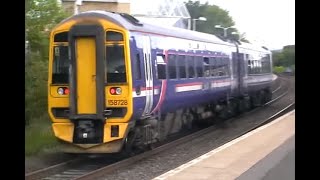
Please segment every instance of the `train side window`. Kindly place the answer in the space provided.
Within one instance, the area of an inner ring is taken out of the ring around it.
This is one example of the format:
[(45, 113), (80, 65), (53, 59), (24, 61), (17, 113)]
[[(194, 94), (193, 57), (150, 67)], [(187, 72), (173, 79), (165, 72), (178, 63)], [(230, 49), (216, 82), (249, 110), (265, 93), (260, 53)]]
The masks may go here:
[(188, 78), (194, 78), (195, 76), (195, 72), (194, 57), (192, 56), (187, 56), (187, 60), (188, 72)]
[(251, 66), (251, 74), (255, 74), (255, 65), (254, 60), (251, 60), (251, 64), (250, 62)]
[(266, 61), (264, 55), (261, 59), (261, 73), (266, 73), (266, 65), (267, 67)]
[(217, 57), (213, 57), (210, 63), (211, 63), (211, 76), (219, 76), (219, 72), (218, 74), (219, 69), (218, 62), (218, 58)]
[(254, 73), (257, 74), (258, 74), (258, 70), (259, 66), (258, 68), (259, 64), (258, 66), (258, 60), (254, 60)]
[(160, 79), (166, 79), (166, 65), (164, 61), (165, 57), (165, 55), (157, 55), (157, 78)]
[(69, 65), (68, 50), (68, 46), (55, 46), (54, 49), (53, 69), (52, 80), (52, 84), (68, 84), (69, 78)]
[(218, 76), (222, 76), (223, 74), (222, 69), (223, 71), (223, 60), (220, 56), (218, 59)]
[(186, 75), (186, 60), (184, 55), (180, 55), (179, 54), (177, 63), (179, 70), (179, 78), (184, 78), (188, 77)]
[(210, 57), (209, 60), (210, 69), (209, 72), (211, 77), (213, 77), (214, 76), (213, 72), (214, 66), (214, 57)]
[(107, 31), (106, 34), (106, 40), (109, 41), (123, 41), (123, 35), (121, 33), (113, 31)]
[(258, 67), (259, 69), (258, 64), (258, 60), (254, 60), (254, 73), (257, 74), (258, 74)]
[(270, 73), (271, 71), (270, 55), (267, 55), (263, 57), (262, 58), (261, 62), (262, 66), (262, 73)]
[(246, 54), (247, 66), (247, 72), (249, 75), (252, 74), (253, 70), (252, 61), (250, 56), (248, 55), (250, 54)]
[(196, 63), (195, 61), (196, 67), (197, 77), (203, 77), (203, 58), (198, 56), (196, 56), (195, 59)]
[(106, 56), (107, 82), (110, 83), (121, 83), (126, 82), (126, 70), (124, 53), (124, 49), (123, 45), (107, 45), (106, 48)]
[(222, 76), (222, 68), (223, 66), (222, 62), (223, 62), (221, 58), (220, 57), (216, 57), (215, 66), (215, 76)]
[(140, 55), (138, 52), (136, 55), (135, 71), (135, 76), (136, 74), (135, 79), (137, 80), (141, 80), (142, 76), (141, 71), (141, 62)]
[(261, 61), (259, 60), (257, 60), (257, 72), (258, 74), (261, 73)]
[(55, 34), (54, 38), (54, 42), (68, 42), (68, 32), (63, 32)]
[(210, 75), (210, 67), (209, 58), (208, 57), (204, 57), (203, 59), (204, 71), (204, 75), (205, 77), (209, 77)]
[(269, 54), (265, 56), (267, 57), (265, 58), (266, 60), (266, 73), (271, 73), (271, 59)]
[(167, 57), (169, 58), (168, 61), (168, 67), (169, 75), (169, 79), (176, 79), (177, 77), (176, 62), (176, 57), (175, 55), (171, 55), (171, 54)]
[(229, 58), (225, 57), (227, 58), (224, 58), (224, 74), (225, 76), (229, 76), (230, 74), (228, 66), (229, 68)]

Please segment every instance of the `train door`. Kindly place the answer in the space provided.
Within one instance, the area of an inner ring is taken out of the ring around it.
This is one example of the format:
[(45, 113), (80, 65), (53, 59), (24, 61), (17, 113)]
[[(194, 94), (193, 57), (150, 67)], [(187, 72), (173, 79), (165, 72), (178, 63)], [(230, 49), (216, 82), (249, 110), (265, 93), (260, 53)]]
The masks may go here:
[(70, 101), (70, 113), (69, 117), (74, 123), (74, 129), (73, 142), (81, 144), (85, 143), (90, 144), (101, 143), (103, 140), (103, 127), (105, 103), (104, 83), (104, 79), (99, 77), (104, 77), (104, 63), (105, 59), (104, 38), (104, 31), (102, 27), (98, 25), (74, 25), (69, 32), (70, 51), (71, 59), (70, 63), (69, 84), (70, 91), (69, 95)]
[(243, 83), (243, 79), (245, 74), (244, 63), (244, 54), (242, 53), (237, 53), (233, 52), (232, 55), (232, 69), (233, 75), (234, 85), (232, 89), (232, 94), (236, 95), (234, 96), (242, 95), (245, 93)]
[(239, 93), (240, 95), (244, 95), (245, 93), (244, 80), (245, 72), (244, 63), (245, 65), (244, 58), (244, 54), (242, 53), (238, 53), (238, 71), (239, 81), (238, 79), (239, 85)]
[(104, 73), (104, 59), (105, 55), (104, 46), (104, 30), (99, 26), (94, 25), (90, 26), (80, 25), (75, 25), (71, 30), (69, 34), (70, 47), (71, 51), (71, 58), (70, 89), (70, 112), (71, 118), (81, 119), (82, 117), (86, 117), (88, 119), (97, 119), (104, 120), (104, 116), (103, 113), (105, 108), (104, 101), (105, 94), (104, 93), (104, 79), (96, 77), (103, 77)]
[(148, 36), (144, 36), (143, 39), (143, 56), (144, 64), (145, 80), (146, 86), (145, 90), (146, 94), (146, 101), (144, 110), (143, 115), (149, 115), (152, 109), (153, 105), (153, 73), (152, 69), (151, 50), (150, 39)]
[(95, 42), (94, 38), (88, 37), (79, 37), (76, 41), (77, 57), (76, 61), (77, 65), (77, 72), (76, 74), (78, 87), (87, 87), (85, 88), (77, 88), (77, 109), (79, 114), (96, 114), (96, 83), (95, 79), (96, 73), (96, 65)]
[(242, 73), (241, 75), (242, 79), (241, 77), (242, 83), (241, 82), (242, 86), (242, 94), (247, 95), (248, 93), (248, 88), (246, 79), (248, 78), (248, 71), (247, 73), (248, 69), (247, 71), (248, 63), (247, 65), (248, 56), (247, 54), (243, 54), (243, 60), (241, 62), (241, 72), (242, 70), (241, 74)]

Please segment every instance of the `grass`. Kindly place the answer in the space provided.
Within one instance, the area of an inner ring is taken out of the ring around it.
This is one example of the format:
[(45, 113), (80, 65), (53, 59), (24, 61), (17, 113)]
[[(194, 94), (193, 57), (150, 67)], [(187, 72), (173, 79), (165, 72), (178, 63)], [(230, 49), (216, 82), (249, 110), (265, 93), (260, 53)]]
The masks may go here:
[(57, 139), (55, 137), (53, 131), (51, 127), (51, 122), (48, 115), (47, 110), (48, 105), (47, 100), (47, 85), (48, 63), (47, 58), (45, 58), (36, 53), (31, 52), (28, 56), (29, 58), (25, 65), (25, 130), (25, 156), (31, 156), (39, 154), (44, 152), (49, 149), (52, 149), (58, 145)]
[(28, 126), (25, 129), (25, 156), (31, 156), (42, 153), (47, 149), (53, 148), (57, 146), (58, 142), (55, 137), (53, 131), (51, 127), (51, 122), (49, 119), (48, 115), (44, 114), (44, 115), (36, 119), (33, 119), (33, 123), (32, 123)]

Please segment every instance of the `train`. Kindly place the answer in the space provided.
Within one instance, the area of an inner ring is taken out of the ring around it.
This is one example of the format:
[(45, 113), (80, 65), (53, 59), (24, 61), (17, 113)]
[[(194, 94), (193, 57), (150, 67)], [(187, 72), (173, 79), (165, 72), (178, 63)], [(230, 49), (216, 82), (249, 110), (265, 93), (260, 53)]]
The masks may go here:
[(109, 153), (130, 152), (149, 147), (155, 143), (162, 142), (172, 135), (185, 130), (190, 130), (194, 125), (228, 118), (269, 101), (272, 97), (271, 86), (273, 80), (271, 51), (266, 48), (248, 43), (225, 40), (214, 35), (173, 27), (164, 27), (153, 24), (144, 23), (128, 14), (103, 11), (87, 11), (72, 16), (62, 21), (50, 33), (48, 76), (48, 111), (52, 124), (54, 135), (61, 144), (62, 150), (67, 153)]

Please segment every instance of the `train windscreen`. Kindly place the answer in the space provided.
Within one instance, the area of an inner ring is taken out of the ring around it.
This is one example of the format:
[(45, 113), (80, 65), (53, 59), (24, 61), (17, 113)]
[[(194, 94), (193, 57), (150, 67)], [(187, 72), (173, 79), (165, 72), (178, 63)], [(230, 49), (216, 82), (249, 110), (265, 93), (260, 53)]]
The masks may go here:
[(69, 69), (69, 65), (68, 50), (68, 46), (55, 46), (54, 49), (53, 69), (52, 80), (52, 84), (68, 84), (69, 78), (69, 73), (68, 75)]
[(119, 45), (115, 44), (116, 45), (107, 45), (106, 48), (106, 60), (107, 78), (107, 83), (122, 83), (126, 82), (126, 71), (125, 64), (124, 47), (123, 45)]

